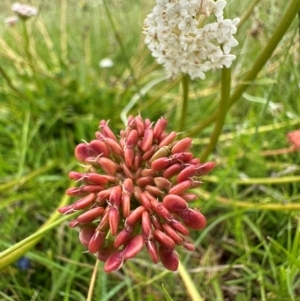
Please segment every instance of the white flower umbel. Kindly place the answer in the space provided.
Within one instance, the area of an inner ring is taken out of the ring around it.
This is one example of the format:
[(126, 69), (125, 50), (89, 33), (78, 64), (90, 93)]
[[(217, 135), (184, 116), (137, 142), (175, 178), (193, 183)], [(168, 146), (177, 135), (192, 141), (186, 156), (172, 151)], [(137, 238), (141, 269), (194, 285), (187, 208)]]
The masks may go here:
[(32, 6), (18, 3), (14, 3), (12, 6), (12, 11), (16, 13), (21, 19), (27, 19), (31, 17), (36, 15), (38, 13), (38, 9)]
[[(223, 10), (226, 5), (226, 1), (222, 0), (215, 1), (211, 0), (156, 0), (157, 5), (153, 9), (144, 22), (144, 34), (146, 35), (145, 42), (159, 64), (162, 64), (166, 69), (168, 77), (173, 78), (180, 73), (189, 74), (192, 79), (199, 78), (204, 79), (206, 71), (219, 69), (224, 67), (230, 67), (236, 55), (230, 54), (231, 48), (237, 46), (238, 42), (233, 36), (236, 32), (239, 19), (224, 19), (223, 14)], [(211, 23), (205, 23), (208, 16), (215, 21)]]

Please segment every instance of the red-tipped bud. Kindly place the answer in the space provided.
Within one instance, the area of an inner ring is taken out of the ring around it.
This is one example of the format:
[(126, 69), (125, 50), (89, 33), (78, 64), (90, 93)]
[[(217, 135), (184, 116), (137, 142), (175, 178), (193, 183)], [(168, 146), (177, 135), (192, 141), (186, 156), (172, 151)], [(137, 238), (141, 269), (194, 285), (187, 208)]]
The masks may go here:
[(175, 142), (175, 143), (172, 148), (171, 153), (174, 154), (176, 153), (188, 151), (191, 147), (192, 143), (192, 139), (188, 137), (186, 137), (179, 141)]
[(143, 169), (141, 172), (141, 176), (145, 177), (149, 176), (152, 177), (156, 177), (154, 176), (158, 173), (152, 169)]
[(184, 200), (188, 202), (193, 201), (195, 201), (198, 197), (198, 195), (193, 193), (185, 193), (181, 195), (179, 195), (179, 196), (184, 199)]
[(129, 166), (129, 168), (133, 167), (134, 160), (135, 154), (135, 152), (133, 148), (131, 148), (125, 147), (124, 152), (124, 156), (125, 162), (128, 168)]
[(128, 194), (123, 194), (121, 198), (122, 212), (124, 218), (128, 217), (130, 213), (130, 195)]
[(183, 224), (176, 220), (174, 218), (170, 223), (171, 226), (177, 231), (186, 236), (189, 235), (189, 231)]
[(163, 232), (159, 230), (155, 229), (153, 232), (153, 235), (156, 241), (161, 245), (169, 249), (174, 249), (175, 247), (175, 243), (173, 239), (168, 236)]
[(140, 152), (136, 152), (134, 157), (133, 164), (133, 170), (136, 171), (142, 166), (142, 154)]
[(146, 192), (148, 191), (141, 193), (140, 196), (140, 201), (142, 205), (145, 209), (146, 210), (148, 211), (151, 210), (151, 203), (149, 198), (147, 194), (146, 196)]
[(132, 179), (134, 178), (134, 176), (130, 169), (128, 167), (125, 162), (121, 162), (120, 165), (122, 168), (126, 176)]
[(168, 270), (175, 271), (178, 269), (179, 262), (178, 257), (175, 251), (171, 249), (166, 248), (162, 246), (160, 246), (159, 249), (159, 253), (160, 259), (162, 263)]
[(145, 190), (149, 192), (151, 194), (158, 197), (162, 197), (164, 194), (164, 192), (159, 188), (155, 186), (149, 185), (148, 184), (145, 188)]

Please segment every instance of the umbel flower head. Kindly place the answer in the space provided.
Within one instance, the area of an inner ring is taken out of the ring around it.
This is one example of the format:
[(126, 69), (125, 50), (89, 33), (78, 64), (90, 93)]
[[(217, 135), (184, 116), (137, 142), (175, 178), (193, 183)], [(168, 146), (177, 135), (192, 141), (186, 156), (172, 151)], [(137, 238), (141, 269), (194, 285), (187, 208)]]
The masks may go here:
[(12, 11), (16, 13), (21, 19), (26, 20), (33, 16), (34, 16), (38, 13), (38, 9), (32, 6), (18, 3), (14, 3), (12, 6)]
[[(233, 36), (237, 30), (236, 26), (239, 22), (239, 18), (233, 19), (224, 19), (223, 14), (223, 10), (226, 5), (226, 1), (222, 0), (215, 1), (211, 0), (156, 0), (157, 5), (153, 9), (144, 22), (144, 33), (146, 36), (145, 41), (158, 63), (164, 65), (167, 72), (168, 77), (172, 78), (181, 73), (189, 74), (192, 79), (198, 78), (205, 79), (205, 71), (219, 69), (224, 67), (230, 67), (236, 55), (230, 54), (231, 48), (237, 46), (238, 42)], [(203, 25), (206, 19), (211, 16), (217, 21)]]
[(192, 138), (184, 138), (176, 142), (176, 132), (165, 132), (167, 121), (161, 117), (155, 124), (139, 116), (130, 116), (126, 130), (121, 130), (118, 139), (114, 134), (106, 121), (100, 120), (99, 129), (95, 134), (96, 139), (89, 142), (80, 143), (75, 150), (75, 155), (77, 159), (85, 164), (85, 172), (70, 171), (69, 177), (80, 183), (79, 187), (70, 188), (65, 192), (70, 196), (80, 197), (76, 202), (59, 209), (60, 213), (67, 214), (77, 211), (83, 211), (76, 219), (70, 222), (70, 227), (80, 227), (79, 240), (86, 248), (100, 260), (105, 262), (104, 271), (109, 272), (119, 269), (125, 261), (135, 256), (145, 246), (154, 264), (160, 261), (166, 268), (173, 271), (178, 268), (178, 257), (175, 249), (177, 245), (193, 252), (194, 246), (187, 238), (190, 229), (200, 230), (205, 226), (206, 220), (199, 210), (189, 208), (187, 203), (198, 198), (190, 189), (200, 186), (202, 177), (212, 170), (216, 164), (212, 162), (202, 163), (189, 152), (192, 142)]

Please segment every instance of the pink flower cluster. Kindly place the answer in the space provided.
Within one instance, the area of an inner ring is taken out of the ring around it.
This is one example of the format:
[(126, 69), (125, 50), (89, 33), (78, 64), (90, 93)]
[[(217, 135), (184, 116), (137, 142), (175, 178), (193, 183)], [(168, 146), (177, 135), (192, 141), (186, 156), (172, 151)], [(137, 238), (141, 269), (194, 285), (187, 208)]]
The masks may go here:
[(199, 210), (188, 208), (188, 202), (196, 200), (198, 196), (189, 190), (202, 185), (201, 178), (213, 169), (215, 165), (213, 162), (202, 163), (189, 152), (192, 145), (192, 138), (186, 138), (176, 141), (177, 132), (166, 133), (167, 120), (161, 118), (155, 123), (140, 116), (130, 116), (126, 130), (121, 130), (119, 138), (112, 132), (107, 121), (101, 120), (94, 140), (77, 145), (75, 155), (78, 160), (85, 163), (85, 173), (73, 171), (68, 174), (70, 178), (80, 183), (80, 187), (74, 187), (67, 190), (67, 195), (80, 197), (75, 203), (58, 209), (60, 213), (67, 214), (77, 211), (84, 211), (76, 219), (70, 222), (70, 227), (80, 226), (79, 238), (81, 243), (100, 260), (105, 262), (104, 271), (109, 272), (119, 269), (125, 261), (136, 256), (145, 245), (153, 263), (161, 262), (168, 269), (174, 271), (178, 269), (178, 256), (175, 250), (176, 246), (181, 246), (190, 251), (194, 251), (194, 245), (186, 238), (189, 234), (189, 229), (202, 229), (206, 224), (206, 220)]

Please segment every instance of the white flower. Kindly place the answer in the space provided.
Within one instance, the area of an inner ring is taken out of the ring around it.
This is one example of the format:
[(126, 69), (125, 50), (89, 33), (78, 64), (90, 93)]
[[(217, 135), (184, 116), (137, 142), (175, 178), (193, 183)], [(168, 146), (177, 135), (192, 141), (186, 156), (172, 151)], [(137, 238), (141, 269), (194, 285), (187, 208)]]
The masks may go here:
[[(162, 64), (166, 69), (168, 76), (172, 78), (181, 73), (189, 74), (192, 79), (199, 78), (204, 79), (206, 71), (219, 69), (224, 67), (230, 67), (235, 56), (230, 54), (231, 48), (237, 46), (238, 42), (233, 36), (237, 30), (236, 25), (240, 22), (238, 18), (232, 20), (223, 18), (223, 10), (226, 5), (226, 1), (222, 0), (212, 1), (214, 0), (156, 0), (157, 5), (153, 9), (144, 22), (144, 26), (145, 42), (159, 64)], [(215, 22), (205, 24), (205, 20), (210, 16), (215, 16)], [(203, 27), (200, 26), (204, 23)]]
[(38, 9), (32, 6), (27, 5), (18, 3), (14, 3), (12, 6), (12, 11), (16, 13), (19, 17), (23, 19), (27, 19), (37, 14), (38, 13)]
[(3, 21), (8, 25), (11, 26), (14, 26), (18, 21), (19, 20), (17, 16), (12, 16), (7, 18)]
[(105, 58), (103, 59), (99, 62), (100, 69), (101, 68), (110, 68), (114, 66), (114, 65), (113, 61), (109, 58)]

